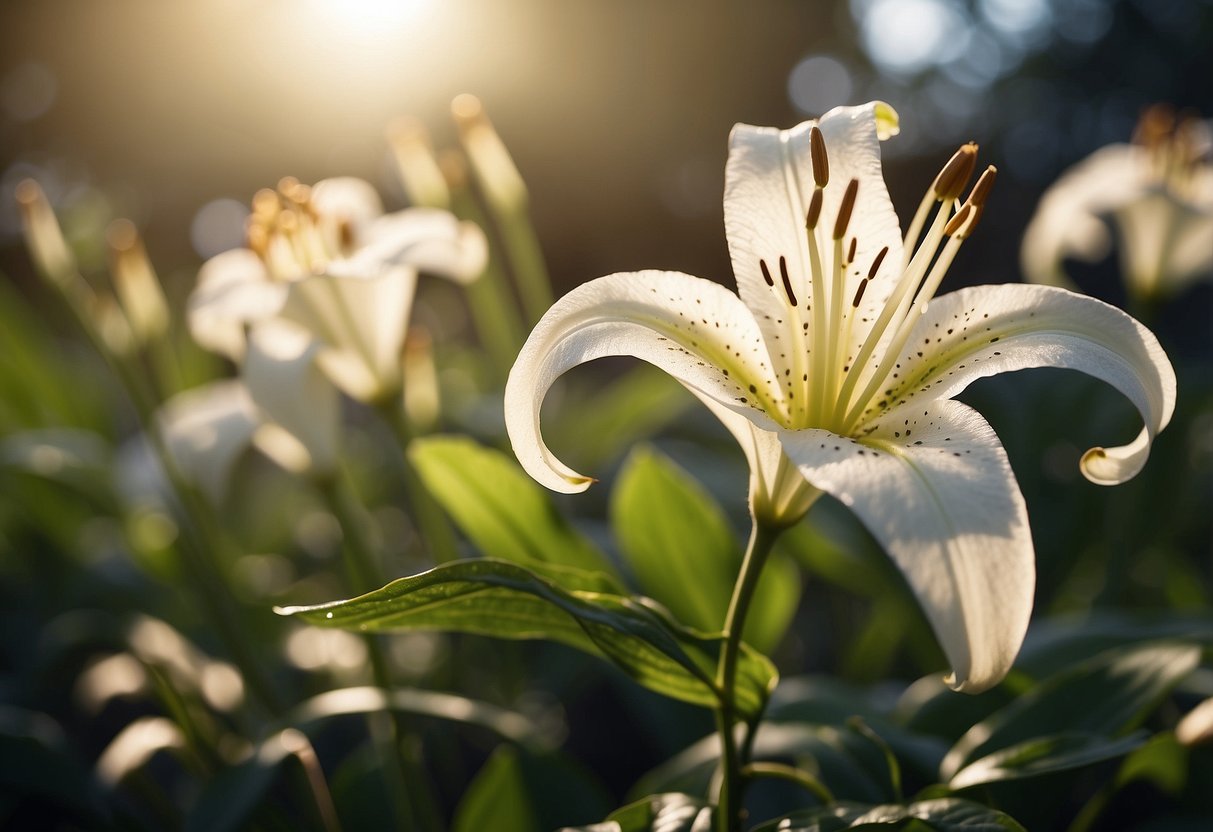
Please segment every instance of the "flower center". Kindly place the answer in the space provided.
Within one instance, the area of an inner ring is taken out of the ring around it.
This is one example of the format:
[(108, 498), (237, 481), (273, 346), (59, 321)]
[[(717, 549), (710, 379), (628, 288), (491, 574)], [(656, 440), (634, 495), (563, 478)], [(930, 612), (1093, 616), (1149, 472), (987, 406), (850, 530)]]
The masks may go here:
[(1158, 183), (1176, 195), (1192, 197), (1196, 179), (1193, 175), (1195, 167), (1208, 162), (1213, 146), (1213, 138), (1208, 127), (1191, 113), (1178, 114), (1167, 104), (1155, 104), (1145, 109), (1138, 122), (1133, 138), (1134, 143), (1148, 152), (1153, 175)]
[(311, 198), (311, 188), (290, 176), (280, 181), (276, 190), (263, 189), (255, 194), (252, 201), (252, 211), (246, 222), (247, 246), (261, 257), (272, 280), (289, 281), (311, 274), (321, 273), (330, 261), (348, 256), (353, 250), (353, 229), (348, 220), (319, 212)]
[[(822, 224), (823, 193), (829, 181), (828, 155), (820, 129), (813, 127), (810, 133), (811, 160), (815, 186), (806, 216), (809, 276), (790, 275), (785, 255), (778, 256), (778, 277), (764, 258), (759, 265), (766, 284), (785, 306), (788, 325), (797, 348), (781, 382), (786, 394), (776, 416), (789, 428), (821, 427), (842, 435), (854, 434), (866, 417), (887, 407), (887, 400), (877, 401), (890, 376), (897, 378), (898, 360), (913, 328), (933, 296), (962, 243), (977, 225), (996, 172), (992, 166), (986, 169), (962, 205), (959, 197), (975, 170), (977, 146), (971, 142), (961, 147), (938, 175), (923, 200), (907, 232), (900, 272), (884, 300), (864, 302), (869, 284), (877, 279), (889, 250), (886, 245), (872, 259), (865, 271), (854, 267), (860, 240), (848, 234), (860, 186), (856, 178), (848, 182), (829, 233)], [(933, 205), (938, 210), (924, 235), (923, 231)], [(797, 287), (804, 288), (803, 320)], [(831, 253), (829, 270), (825, 265), (825, 251)]]

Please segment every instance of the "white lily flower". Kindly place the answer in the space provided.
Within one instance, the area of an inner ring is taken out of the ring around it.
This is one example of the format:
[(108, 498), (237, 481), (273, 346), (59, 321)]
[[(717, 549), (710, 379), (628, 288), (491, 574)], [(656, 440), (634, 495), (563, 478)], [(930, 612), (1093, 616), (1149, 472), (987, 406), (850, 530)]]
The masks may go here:
[(290, 320), (307, 330), (322, 346), (315, 359), (338, 387), (360, 401), (374, 401), (398, 392), (401, 384), (401, 353), (418, 272), (429, 272), (467, 283), (480, 275), (487, 255), (487, 243), (479, 228), (439, 209), (415, 208), (384, 215), (377, 195), (369, 183), (351, 177), (323, 180), (311, 188), (289, 179), (280, 183), (278, 191), (264, 190), (256, 194), (248, 224), (249, 247), (221, 253), (204, 264), (187, 312), (191, 332), (200, 344), (240, 362), (245, 358), (247, 327), (275, 318)]
[(837, 110), (787, 131), (738, 124), (731, 135), (724, 202), (726, 232), (741, 297), (712, 281), (661, 270), (615, 274), (585, 283), (556, 303), (536, 326), (512, 370), (504, 398), (507, 428), (518, 459), (534, 479), (559, 492), (581, 492), (593, 481), (562, 464), (545, 446), (539, 429), (542, 400), (555, 379), (574, 366), (608, 355), (633, 355), (664, 369), (707, 404), (739, 441), (751, 466), (750, 500), (756, 521), (777, 527), (797, 521), (821, 492), (830, 493), (853, 510), (898, 565), (922, 603), (954, 670), (950, 683), (969, 692), (985, 689), (1004, 677), (1018, 650), (1032, 609), (1034, 556), (1024, 502), (999, 440), (978, 412), (950, 398), (977, 378), (1026, 367), (1053, 366), (1080, 369), (1119, 388), (1138, 409), (1146, 425), (1134, 443), (1090, 450), (1082, 459), (1082, 471), (1096, 483), (1118, 483), (1140, 470), (1154, 435), (1168, 423), (1174, 404), (1175, 374), (1153, 335), (1125, 313), (1098, 301), (1052, 287), (1013, 285), (968, 288), (932, 299), (956, 251), (979, 217), (993, 176), (990, 169), (955, 214), (959, 196), (974, 168), (976, 147), (964, 146), (934, 181), (903, 243), (881, 174), (878, 139), (896, 132), (896, 114), (880, 102)]
[(181, 392), (166, 402), (158, 413), (158, 424), (169, 455), (178, 472), (216, 503), (221, 501), (230, 481), (232, 469), (249, 447), (254, 446), (286, 470), (320, 477), (331, 476), (338, 466), (339, 404), (336, 389), (317, 371), (311, 352), (316, 346), (308, 340), (301, 349), (299, 332), (274, 333), (272, 337), (260, 331), (251, 336), (244, 380), (227, 379)]
[(1109, 224), (1116, 229), (1121, 270), (1130, 294), (1144, 299), (1174, 294), (1196, 279), (1213, 275), (1213, 164), (1210, 160), (1210, 126), (1193, 120), (1178, 122), (1166, 108), (1154, 107), (1144, 115), (1134, 144), (1115, 144), (1104, 147), (1067, 171), (1046, 191), (1025, 233), (1020, 256), (1025, 277), (1034, 282), (1072, 287), (1062, 265), (1067, 257), (1093, 262), (1105, 257), (1113, 244)]

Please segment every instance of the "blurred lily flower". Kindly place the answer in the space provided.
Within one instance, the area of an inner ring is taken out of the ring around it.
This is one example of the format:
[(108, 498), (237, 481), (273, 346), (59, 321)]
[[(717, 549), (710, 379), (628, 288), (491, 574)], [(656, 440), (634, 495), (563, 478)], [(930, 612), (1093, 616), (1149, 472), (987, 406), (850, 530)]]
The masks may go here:
[(295, 328), (269, 325), (251, 333), (244, 365), (244, 380), (221, 380), (174, 396), (159, 411), (159, 425), (170, 457), (180, 473), (217, 503), (227, 491), (231, 471), (242, 454), (253, 445), (287, 470), (325, 478), (336, 471), (338, 459), (339, 404), (336, 390), (317, 368), (313, 357), (318, 346)]
[(1141, 299), (1172, 295), (1197, 278), (1213, 276), (1213, 162), (1209, 161), (1213, 142), (1209, 124), (1192, 118), (1178, 119), (1169, 108), (1157, 106), (1145, 111), (1132, 144), (1107, 145), (1066, 172), (1046, 191), (1025, 233), (1021, 254), (1023, 272), (1030, 281), (1052, 285), (1073, 286), (1065, 273), (1063, 261), (1068, 257), (1092, 262), (1106, 256), (1112, 243), (1109, 224), (1116, 229), (1121, 269), (1129, 294)]
[(737, 438), (751, 466), (750, 499), (755, 521), (777, 527), (796, 522), (822, 492), (831, 494), (853, 510), (899, 566), (923, 606), (952, 664), (954, 688), (977, 692), (998, 682), (1011, 666), (1028, 623), (1034, 590), (1034, 554), (1025, 505), (1001, 444), (988, 423), (973, 409), (950, 398), (978, 378), (1027, 367), (1050, 366), (1079, 369), (1119, 388), (1138, 409), (1146, 426), (1129, 446), (1088, 450), (1080, 464), (1089, 480), (1110, 485), (1134, 476), (1146, 459), (1153, 436), (1169, 422), (1175, 397), (1174, 371), (1152, 333), (1124, 313), (1096, 300), (1051, 287), (1012, 285), (971, 287), (933, 297), (954, 255), (980, 218), (994, 172), (987, 170), (962, 205), (959, 198), (975, 167), (976, 146), (963, 146), (934, 180), (903, 242), (881, 173), (879, 139), (897, 133), (897, 115), (884, 103), (837, 109), (788, 131), (739, 124), (731, 134), (724, 200), (725, 225), (740, 297), (714, 282), (679, 273), (653, 271), (613, 274), (582, 285), (557, 302), (536, 326), (513, 368), (505, 394), (505, 419), (514, 450), (530, 476), (557, 492), (580, 492), (593, 481), (560, 462), (543, 443), (539, 410), (554, 379), (583, 362), (609, 355), (634, 355), (667, 371), (708, 406)]
[(367, 182), (352, 178), (335, 178), (308, 187), (288, 178), (276, 189), (257, 193), (247, 225), (248, 248), (230, 250), (204, 263), (187, 311), (192, 334), (201, 345), (242, 362), (247, 348), (246, 329), (272, 319), (291, 322), (305, 330), (320, 346), (315, 358), (336, 386), (361, 401), (378, 401), (399, 392), (401, 384), (401, 353), (418, 272), (429, 272), (463, 282), (477, 278), (486, 259), (486, 241), (476, 225), (460, 222), (443, 210), (413, 208), (385, 215), (376, 192)]

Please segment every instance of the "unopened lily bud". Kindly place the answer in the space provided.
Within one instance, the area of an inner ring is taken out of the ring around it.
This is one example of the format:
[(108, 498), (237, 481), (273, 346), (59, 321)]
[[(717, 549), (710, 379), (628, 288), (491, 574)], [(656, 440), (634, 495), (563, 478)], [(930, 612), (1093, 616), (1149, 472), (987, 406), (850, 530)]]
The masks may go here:
[(479, 99), (469, 94), (462, 94), (455, 98), (451, 106), (452, 114), (458, 127), (462, 144), (474, 173), (488, 200), (507, 210), (520, 210), (524, 207), (527, 197), (526, 187), (508, 151), (490, 122)]
[(420, 430), (427, 430), (437, 423), (441, 410), (441, 396), (434, 356), (432, 339), (425, 328), (417, 326), (410, 331), (406, 339), (402, 358), (404, 378), (404, 407), (411, 424)]
[(42, 188), (33, 179), (26, 179), (17, 186), (15, 195), (21, 211), (25, 239), (27, 247), (39, 273), (50, 282), (63, 288), (77, 272), (76, 262), (65, 240), (60, 226)]
[(137, 339), (128, 318), (113, 296), (106, 294), (97, 294), (90, 297), (89, 313), (98, 336), (111, 354), (120, 357), (127, 357), (133, 354), (137, 345)]
[(128, 220), (120, 219), (111, 223), (106, 235), (109, 250), (112, 279), (118, 300), (129, 322), (136, 343), (141, 345), (160, 339), (167, 331), (170, 319), (168, 304), (159, 281), (135, 226)]
[(414, 206), (448, 208), (450, 204), (450, 193), (424, 127), (418, 120), (400, 117), (388, 126), (387, 135), (399, 176), (407, 198)]
[(1176, 726), (1175, 733), (1176, 739), (1184, 745), (1190, 746), (1213, 743), (1213, 696), (1200, 703), (1183, 717)]

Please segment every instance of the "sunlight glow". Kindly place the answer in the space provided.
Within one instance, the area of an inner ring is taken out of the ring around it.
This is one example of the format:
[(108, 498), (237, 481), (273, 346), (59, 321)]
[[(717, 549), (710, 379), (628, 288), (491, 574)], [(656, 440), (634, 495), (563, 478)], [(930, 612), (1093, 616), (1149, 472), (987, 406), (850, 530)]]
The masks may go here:
[(395, 29), (416, 19), (433, 5), (433, 0), (311, 0), (312, 5), (318, 14), (352, 32), (390, 36)]

